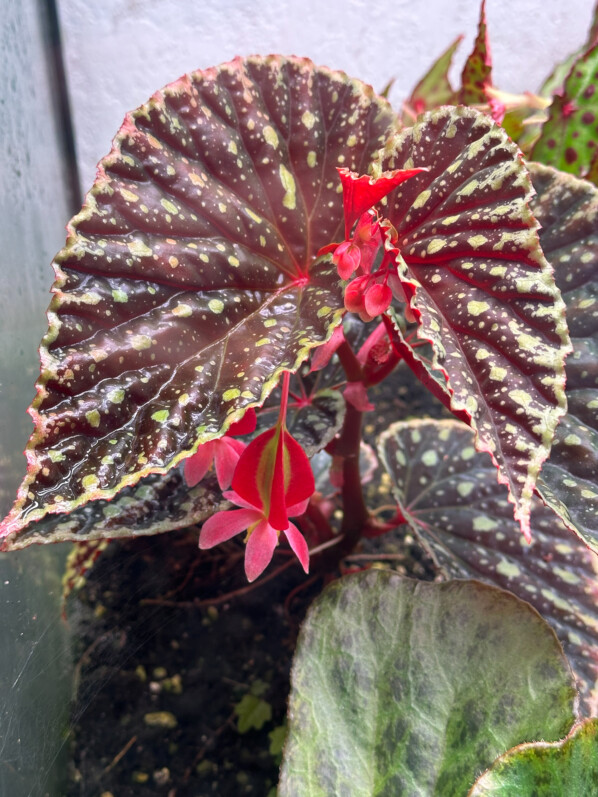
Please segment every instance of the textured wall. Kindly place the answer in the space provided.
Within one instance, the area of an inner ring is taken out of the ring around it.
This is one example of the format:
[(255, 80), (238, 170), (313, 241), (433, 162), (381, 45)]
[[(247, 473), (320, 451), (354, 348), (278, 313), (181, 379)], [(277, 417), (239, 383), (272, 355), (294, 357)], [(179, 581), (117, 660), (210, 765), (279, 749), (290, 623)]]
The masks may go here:
[[(318, 63), (343, 70), (381, 89), (393, 75), (397, 79), (390, 99), (397, 105), (433, 60), (460, 33), (467, 34), (458, 56), (457, 73), (473, 42), (479, 10), (479, 0), (383, 0), (377, 3), (364, 0), (153, 0), (58, 0), (84, 191), (91, 186), (96, 162), (104, 155), (126, 112), (144, 102), (152, 92), (185, 72), (214, 65), (238, 55), (275, 52), (308, 56)], [(487, 0), (487, 13), (494, 58), (496, 83), (506, 90), (536, 89), (554, 62), (581, 45), (589, 24), (594, 0)]]

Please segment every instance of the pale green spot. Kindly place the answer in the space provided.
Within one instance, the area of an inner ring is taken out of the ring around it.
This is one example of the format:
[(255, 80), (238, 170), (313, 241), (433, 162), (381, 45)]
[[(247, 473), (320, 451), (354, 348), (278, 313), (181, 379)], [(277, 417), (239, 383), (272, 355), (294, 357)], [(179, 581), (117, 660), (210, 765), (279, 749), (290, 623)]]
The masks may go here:
[(128, 297), (127, 293), (119, 289), (112, 290), (112, 296), (115, 302), (122, 303), (128, 302)]
[(256, 347), (260, 347), (262, 346), (270, 343), (270, 339), (266, 337), (259, 339), (255, 344)]
[(470, 446), (464, 449), (461, 453), (461, 458), (466, 461), (470, 460), (474, 457), (476, 453), (474, 448)]
[(128, 190), (124, 188), (120, 188), (120, 192), (124, 199), (130, 202), (136, 202), (139, 200), (139, 196)]
[(85, 413), (86, 419), (91, 426), (95, 428), (99, 427), (101, 418), (99, 412), (95, 409)]
[(491, 369), (489, 376), (491, 380), (498, 381), (504, 381), (507, 375), (507, 370), (501, 367), (493, 366)]
[(496, 571), (500, 574), (512, 579), (520, 577), (522, 574), (520, 569), (515, 563), (504, 560), (500, 560), (496, 567)]
[(491, 518), (484, 516), (477, 516), (473, 522), (473, 529), (476, 531), (490, 531), (496, 529), (498, 525), (497, 521)]
[(560, 578), (565, 582), (569, 584), (576, 585), (580, 583), (581, 579), (574, 573), (564, 569), (557, 566), (554, 566), (552, 569), (553, 573)]
[(483, 235), (479, 234), (466, 239), (472, 248), (476, 249), (484, 245), (489, 240)]
[(333, 312), (331, 307), (324, 305), (317, 311), (317, 318), (321, 318), (328, 315), (332, 312)]
[(565, 445), (571, 446), (580, 445), (582, 441), (581, 440), (578, 435), (573, 434), (569, 434), (564, 440)]
[(425, 190), (419, 194), (414, 201), (412, 207), (418, 209), (422, 207), (427, 202), (431, 195), (431, 190)]
[(109, 455), (105, 455), (101, 460), (101, 464), (106, 466), (114, 464), (113, 456)]
[(262, 218), (255, 213), (251, 208), (247, 207), (246, 210), (247, 215), (254, 221), (259, 224), (260, 223), (262, 223)]
[(61, 452), (57, 450), (51, 449), (48, 452), (48, 456), (53, 463), (61, 462), (65, 460), (65, 455)]
[(208, 302), (208, 306), (211, 311), (216, 314), (221, 314), (224, 309), (224, 304), (221, 300), (217, 299), (212, 299)]
[(467, 310), (469, 314), (473, 316), (477, 316), (488, 311), (490, 309), (490, 305), (484, 301), (470, 301), (467, 305)]
[(192, 308), (190, 305), (183, 303), (178, 303), (176, 307), (172, 309), (172, 314), (178, 317), (188, 317), (192, 315)]
[(347, 140), (347, 146), (350, 147), (354, 147), (357, 143), (357, 138), (355, 134), (350, 134)]
[(438, 456), (436, 451), (432, 450), (428, 450), (423, 453), (422, 458), (423, 463), (428, 467), (434, 467), (438, 462)]
[(466, 498), (470, 495), (474, 488), (474, 483), (470, 482), (462, 482), (458, 484), (457, 489), (458, 492), (461, 497)]
[(109, 392), (107, 397), (110, 402), (115, 404), (119, 404), (123, 401), (125, 396), (125, 392), (123, 388), (118, 388)]
[(240, 263), (240, 261), (234, 256), (232, 255), (228, 257), (228, 261), (231, 266), (235, 267), (239, 267)]
[(169, 411), (166, 409), (162, 409), (164, 410), (159, 410), (155, 412), (151, 415), (151, 419), (159, 423), (163, 423), (168, 420), (169, 415)]
[(280, 164), (279, 171), (280, 179), (285, 192), (282, 202), (283, 206), (291, 210), (296, 209), (296, 187), (294, 177), (286, 168), (284, 164)]
[(85, 490), (89, 490), (94, 489), (98, 486), (99, 482), (98, 478), (94, 474), (90, 474), (82, 478), (81, 483)]
[(431, 255), (436, 253), (443, 249), (447, 244), (447, 240), (438, 238), (431, 241), (427, 248), (427, 252)]
[(301, 120), (304, 126), (309, 130), (311, 130), (315, 124), (316, 118), (313, 113), (307, 110), (302, 114)]
[(130, 343), (131, 347), (137, 351), (141, 351), (150, 348), (152, 344), (151, 339), (148, 335), (141, 334), (131, 336)]
[(160, 201), (161, 206), (170, 214), (176, 215), (178, 212), (178, 208), (173, 203), (163, 197)]
[(310, 150), (307, 155), (307, 163), (310, 168), (316, 167), (317, 159), (316, 151)]
[(190, 399), (190, 398), (189, 394), (185, 393), (181, 394), (178, 398), (178, 402), (181, 406), (185, 406), (189, 403)]
[(273, 149), (277, 149), (279, 143), (278, 136), (276, 132), (270, 125), (264, 127), (263, 134), (266, 141)]
[(225, 391), (222, 395), (223, 401), (231, 401), (241, 396), (241, 391), (237, 388), (232, 388)]
[(127, 246), (131, 254), (135, 257), (147, 257), (153, 255), (152, 249), (147, 246), (143, 241), (137, 240), (127, 242)]
[(269, 328), (277, 325), (277, 323), (276, 319), (267, 319), (264, 323), (265, 328)]

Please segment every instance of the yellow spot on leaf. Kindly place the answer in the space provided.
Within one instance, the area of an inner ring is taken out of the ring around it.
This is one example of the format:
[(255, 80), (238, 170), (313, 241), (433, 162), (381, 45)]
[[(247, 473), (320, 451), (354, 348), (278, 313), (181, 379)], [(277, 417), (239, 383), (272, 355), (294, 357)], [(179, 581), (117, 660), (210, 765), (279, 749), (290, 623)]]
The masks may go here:
[(296, 208), (296, 188), (295, 181), (292, 174), (287, 170), (284, 164), (280, 164), (279, 171), (280, 179), (285, 192), (282, 202), (283, 206), (291, 210)]
[(208, 307), (213, 313), (218, 314), (222, 313), (224, 308), (224, 304), (221, 300), (217, 299), (211, 299), (208, 303)]
[(232, 388), (227, 390), (223, 393), (222, 397), (224, 401), (229, 401), (233, 400), (237, 398), (241, 395), (239, 388)]
[(270, 125), (264, 127), (263, 134), (266, 141), (273, 149), (277, 149), (279, 143), (278, 136), (276, 132)]
[(99, 427), (101, 418), (100, 417), (100, 413), (95, 409), (85, 413), (86, 419), (91, 426), (95, 428)]

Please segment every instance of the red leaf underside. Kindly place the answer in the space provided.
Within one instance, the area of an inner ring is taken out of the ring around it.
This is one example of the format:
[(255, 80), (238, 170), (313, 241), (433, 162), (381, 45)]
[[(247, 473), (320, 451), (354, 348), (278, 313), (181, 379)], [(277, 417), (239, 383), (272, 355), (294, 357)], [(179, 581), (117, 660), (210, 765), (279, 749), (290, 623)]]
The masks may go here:
[(13, 533), (50, 512), (69, 512), (91, 499), (107, 498), (151, 472), (165, 472), (206, 440), (222, 434), (250, 406), (260, 406), (285, 370), (295, 370), (312, 348), (325, 340), (344, 313), (335, 266), (315, 258), (322, 245), (343, 236), (343, 215), (336, 166), (365, 171), (373, 155), (397, 124), (389, 106), (363, 84), (299, 58), (255, 57), (188, 75), (155, 94), (148, 103), (126, 117), (81, 212), (69, 223), (67, 244), (56, 258), (50, 327), (41, 347), (42, 372), (31, 410), (36, 427), (27, 450), (28, 474), (0, 534)]
[[(387, 215), (398, 232), (399, 274), (408, 295), (415, 294), (412, 304), (419, 321), (418, 338), (431, 341), (435, 357), (431, 367), (424, 366), (428, 376), (439, 370), (446, 374), (439, 387), (450, 395), (451, 409), (461, 415), (466, 412), (477, 435), (477, 446), (490, 452), (499, 469), (499, 479), (508, 486), (518, 519), (526, 532), (529, 506), (538, 472), (548, 454), (555, 428), (564, 410), (564, 359), (569, 347), (563, 302), (538, 242), (537, 225), (528, 207), (532, 185), (515, 146), (492, 120), (470, 108), (445, 109), (425, 116), (415, 127), (387, 146), (379, 170), (427, 164), (431, 170), (407, 181), (388, 197)], [(419, 360), (418, 349), (413, 347), (413, 357)]]
[(496, 482), (494, 466), (486, 455), (475, 451), (472, 432), (460, 422), (427, 420), (396, 423), (379, 440), (380, 456), (389, 474), (401, 513), (448, 578), (478, 578), (511, 591), (534, 606), (553, 627), (563, 646), (579, 682), (585, 709), (594, 714), (598, 705), (598, 607), (598, 557), (587, 549), (538, 499), (534, 499), (531, 519), (532, 544), (526, 545), (513, 519), (505, 488)]

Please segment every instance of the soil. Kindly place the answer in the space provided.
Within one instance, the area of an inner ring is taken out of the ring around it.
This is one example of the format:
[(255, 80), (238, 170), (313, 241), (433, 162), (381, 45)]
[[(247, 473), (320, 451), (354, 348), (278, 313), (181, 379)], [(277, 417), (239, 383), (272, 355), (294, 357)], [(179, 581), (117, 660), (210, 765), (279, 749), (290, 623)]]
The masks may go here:
[[(323, 576), (306, 577), (286, 549), (278, 548), (266, 576), (248, 586), (242, 568), (243, 544), (235, 541), (200, 554), (197, 547), (198, 529), (192, 528), (158, 536), (110, 543), (88, 574), (83, 588), (68, 599), (68, 620), (74, 635), (75, 693), (71, 722), (71, 762), (66, 797), (194, 797), (250, 795), (275, 795), (285, 719), (291, 661), (298, 629), (309, 605), (325, 584)], [(403, 526), (384, 536), (364, 541), (357, 552), (342, 564), (344, 570), (372, 565), (390, 567), (410, 576), (433, 579), (434, 568)], [(412, 414), (440, 416), (444, 410), (401, 368), (396, 379), (388, 380), (374, 398), (377, 410), (367, 416), (366, 435), (371, 440), (392, 421)], [(387, 481), (376, 477), (367, 487), (371, 505), (391, 502)]]

